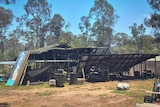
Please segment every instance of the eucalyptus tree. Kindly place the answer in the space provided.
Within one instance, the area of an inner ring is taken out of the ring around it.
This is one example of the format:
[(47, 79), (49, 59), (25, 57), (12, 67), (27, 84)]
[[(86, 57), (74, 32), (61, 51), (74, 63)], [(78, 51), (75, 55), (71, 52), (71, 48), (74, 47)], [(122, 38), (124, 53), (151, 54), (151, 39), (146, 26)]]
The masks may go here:
[(94, 43), (96, 43), (94, 38), (91, 34), (92, 32), (92, 28), (91, 24), (92, 26), (92, 21), (90, 20), (92, 20), (90, 16), (82, 16), (81, 18), (81, 22), (79, 24), (79, 28), (82, 34), (80, 35), (79, 39), (81, 42), (82, 46), (93, 46), (98, 45)]
[(79, 23), (79, 27), (83, 35), (88, 36), (88, 34), (90, 30), (90, 26), (91, 26), (89, 17), (83, 16), (81, 18), (81, 22)]
[[(72, 48), (83, 47), (84, 47), (84, 45), (82, 41), (81, 40), (81, 36), (73, 35), (72, 36), (72, 42), (71, 40), (70, 45)], [(83, 44), (83, 45), (82, 46), (82, 44)]]
[(109, 48), (110, 50), (111, 44), (113, 33), (113, 27), (116, 22), (116, 21), (118, 17), (112, 5), (106, 0), (95, 0), (94, 5), (91, 9), (90, 8), (89, 14), (88, 16), (84, 16), (81, 18), (81, 22), (80, 24), (81, 32), (85, 27), (85, 31), (86, 35), (89, 31), (89, 34), (87, 35), (93, 36), (91, 37), (97, 41), (97, 46), (105, 46)]
[(0, 0), (0, 4), (14, 4), (16, 0)]
[(134, 22), (132, 26), (129, 26), (129, 28), (131, 31), (131, 33), (135, 42), (136, 47), (137, 49), (137, 53), (142, 53), (142, 48), (144, 44), (143, 36), (144, 36), (146, 28), (145, 28), (143, 24), (139, 25), (139, 26), (135, 23)]
[(156, 46), (156, 38), (150, 35), (145, 35), (143, 36), (145, 41), (144, 52), (148, 54), (152, 54), (155, 53), (153, 54), (158, 53), (158, 48)]
[(117, 46), (119, 47), (123, 45), (126, 45), (128, 41), (128, 35), (126, 33), (122, 33), (118, 32), (118, 34), (117, 32), (114, 38), (114, 40)]
[(8, 60), (12, 60), (17, 57), (17, 56), (20, 51), (24, 51), (24, 47), (23, 42), (19, 42), (21, 41), (19, 38), (19, 32), (16, 28), (16, 30), (14, 30), (8, 35), (6, 43), (7, 43), (7, 47), (5, 48), (8, 50), (5, 51), (6, 59)]
[(84, 39), (84, 43), (85, 41), (87, 43), (90, 38), (90, 34), (89, 36), (91, 30), (91, 26), (90, 19), (91, 18), (84, 16), (81, 17), (81, 22), (79, 24), (79, 29), (81, 30), (82, 34), (86, 39)]
[(12, 11), (4, 8), (5, 7), (0, 7), (0, 45), (2, 56), (5, 49), (4, 48), (6, 37), (6, 35), (5, 35), (7, 31), (9, 25), (11, 24), (13, 17)]
[(60, 37), (59, 39), (59, 43), (62, 44), (66, 44), (70, 45), (71, 44), (73, 40), (73, 36), (72, 32), (63, 32)]
[(114, 37), (114, 43), (112, 48), (112, 52), (115, 53), (121, 54), (126, 53), (126, 54), (129, 53), (127, 54), (135, 53), (135, 47), (133, 46), (135, 46), (133, 42), (133, 38), (129, 36), (125, 33), (121, 32), (119, 32), (115, 34)]
[(154, 29), (154, 35), (156, 38), (157, 47), (160, 51), (160, 0), (148, 0), (146, 1), (150, 4), (151, 8), (155, 11), (150, 15), (150, 18), (145, 18), (144, 22), (146, 26), (150, 27)]
[[(25, 6), (24, 4), (24, 9), (26, 13), (22, 17), (18, 18), (17, 17), (17, 22), (19, 22), (22, 26), (24, 25), (23, 29), (22, 30), (26, 29), (25, 30), (24, 32), (29, 32), (29, 35), (31, 32), (36, 40), (36, 48), (43, 47), (45, 44), (46, 34), (48, 30), (49, 29), (45, 26), (47, 26), (50, 20), (51, 12), (51, 4), (50, 6), (46, 0), (28, 0), (28, 1)], [(21, 28), (23, 27), (19, 27)]]
[(149, 19), (145, 18), (145, 24), (150, 27), (155, 28), (157, 30), (159, 30), (160, 28), (160, 19), (159, 21), (160, 17), (160, 0), (147, 0), (151, 7), (154, 11), (154, 13), (152, 13), (150, 18)]
[(62, 28), (64, 27), (65, 23), (65, 21), (63, 17), (59, 14), (54, 14), (53, 18), (51, 20), (48, 24), (47, 27), (49, 28), (50, 34), (50, 35), (55, 36), (57, 40), (56, 39), (56, 43), (59, 43), (60, 40), (59, 39), (62, 34)]
[(97, 40), (97, 45), (100, 46), (107, 46), (110, 50), (111, 45), (111, 41), (113, 34), (112, 36), (113, 29), (111, 28), (115, 25), (114, 24), (117, 17), (117, 14), (116, 16), (115, 11), (112, 5), (105, 0), (95, 0), (94, 6), (90, 9), (90, 11), (89, 16), (93, 18), (91, 19), (95, 21), (94, 22), (92, 28), (92, 32), (93, 36), (95, 36)]

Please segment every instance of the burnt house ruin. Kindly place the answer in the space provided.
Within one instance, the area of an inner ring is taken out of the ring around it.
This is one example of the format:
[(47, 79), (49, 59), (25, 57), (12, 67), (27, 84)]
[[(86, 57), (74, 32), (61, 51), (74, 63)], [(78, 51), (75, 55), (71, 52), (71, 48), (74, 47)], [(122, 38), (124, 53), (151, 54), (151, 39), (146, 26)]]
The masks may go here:
[[(54, 74), (60, 69), (64, 69), (67, 73), (68, 74), (72, 72), (77, 73), (78, 77), (82, 77), (85, 75), (86, 80), (97, 81), (107, 81), (111, 79), (110, 74), (117, 74), (121, 75), (125, 72), (129, 72), (130, 68), (135, 65), (143, 62), (150, 58), (154, 58), (159, 55), (157, 54), (111, 54), (111, 52), (105, 47), (97, 47), (77, 48), (72, 48), (69, 46), (65, 44), (60, 44), (62, 45), (52, 45), (34, 50), (30, 51), (30, 55), (28, 61), (26, 72), (24, 76), (23, 83), (21, 84), (26, 84), (27, 80), (32, 81), (30, 82), (43, 81), (47, 81), (50, 79), (54, 78)], [(84, 75), (83, 73), (82, 71), (84, 71)]]

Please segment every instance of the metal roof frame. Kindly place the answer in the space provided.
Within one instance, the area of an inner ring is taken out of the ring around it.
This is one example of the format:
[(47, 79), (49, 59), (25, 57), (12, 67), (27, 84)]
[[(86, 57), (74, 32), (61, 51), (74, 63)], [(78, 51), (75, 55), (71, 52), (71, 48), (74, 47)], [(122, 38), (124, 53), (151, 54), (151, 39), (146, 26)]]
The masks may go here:
[[(79, 68), (81, 68), (83, 64), (84, 70), (85, 68), (86, 73), (89, 72), (89, 68), (92, 66), (96, 66), (101, 68), (103, 69), (107, 69), (107, 66), (109, 66), (109, 72), (121, 72), (128, 71), (131, 67), (135, 65), (143, 62), (151, 58), (154, 58), (159, 55), (157, 54), (109, 54), (105, 55), (84, 55), (82, 56), (79, 64)], [(85, 57), (87, 58), (84, 58)]]

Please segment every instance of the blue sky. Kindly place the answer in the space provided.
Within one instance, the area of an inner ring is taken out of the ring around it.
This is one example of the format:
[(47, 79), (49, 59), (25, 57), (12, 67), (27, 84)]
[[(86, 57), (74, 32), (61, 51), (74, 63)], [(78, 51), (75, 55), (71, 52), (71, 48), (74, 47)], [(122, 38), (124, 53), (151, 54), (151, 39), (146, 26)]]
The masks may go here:
[[(131, 35), (130, 33), (129, 26), (136, 22), (138, 25), (142, 23), (143, 23), (144, 17), (148, 17), (151, 12), (152, 14), (152, 10), (147, 2), (147, 0), (108, 0), (109, 3), (113, 6), (116, 11), (117, 15), (120, 17), (114, 27), (115, 33), (118, 32), (123, 32), (129, 34), (127, 35)], [(70, 31), (74, 33), (75, 34), (79, 34), (80, 32), (78, 25), (79, 21), (80, 23), (80, 18), (85, 15), (86, 17), (88, 14), (90, 9), (94, 4), (94, 0), (47, 0), (51, 5), (52, 3), (52, 17), (55, 13), (59, 13), (64, 18), (66, 22), (70, 22), (71, 24)], [(16, 3), (13, 5), (5, 5), (5, 7), (11, 9), (16, 17), (19, 17), (25, 13), (23, 7), (27, 0), (16, 0)], [(151, 29), (147, 28), (146, 34), (151, 34)], [(16, 24), (16, 22), (14, 21), (11, 26), (11, 28), (15, 28)]]

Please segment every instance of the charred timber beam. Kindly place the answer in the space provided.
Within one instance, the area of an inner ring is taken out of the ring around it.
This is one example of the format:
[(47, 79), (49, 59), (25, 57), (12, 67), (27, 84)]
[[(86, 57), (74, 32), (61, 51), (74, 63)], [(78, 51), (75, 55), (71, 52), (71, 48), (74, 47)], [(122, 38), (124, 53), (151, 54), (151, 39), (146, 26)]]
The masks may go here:
[(41, 62), (78, 62), (75, 60), (30, 60), (27, 62), (38, 62), (36, 63)]

